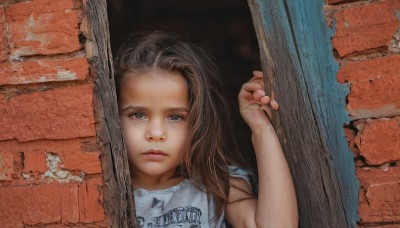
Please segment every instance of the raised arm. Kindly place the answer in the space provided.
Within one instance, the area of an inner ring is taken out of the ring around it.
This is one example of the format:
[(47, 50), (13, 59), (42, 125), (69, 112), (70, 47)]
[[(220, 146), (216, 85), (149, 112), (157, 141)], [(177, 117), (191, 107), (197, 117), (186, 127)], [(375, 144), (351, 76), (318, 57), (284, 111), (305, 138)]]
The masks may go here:
[[(259, 192), (258, 199), (238, 201), (227, 205), (226, 215), (229, 222), (235, 227), (298, 227), (298, 216), (296, 196), (292, 179), (288, 165), (281, 146), (275, 131), (268, 117), (271, 113), (271, 107), (277, 111), (278, 105), (275, 100), (270, 100), (270, 97), (265, 96), (264, 85), (262, 78), (262, 72), (254, 71), (254, 76), (251, 80), (243, 85), (238, 97), (240, 110), (241, 115), (252, 131), (252, 140), (256, 155), (258, 168), (259, 182)], [(245, 193), (231, 186), (230, 191), (230, 203), (241, 197), (246, 197)], [(245, 181), (232, 179), (231, 183), (245, 190), (249, 189)], [(264, 113), (268, 112), (268, 116)]]

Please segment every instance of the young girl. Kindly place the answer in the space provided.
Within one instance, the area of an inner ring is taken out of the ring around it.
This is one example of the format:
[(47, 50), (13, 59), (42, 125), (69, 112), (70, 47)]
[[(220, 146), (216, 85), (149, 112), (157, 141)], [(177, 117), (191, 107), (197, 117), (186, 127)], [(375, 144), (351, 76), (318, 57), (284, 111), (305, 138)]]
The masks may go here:
[(233, 142), (228, 130), (231, 123), (226, 115), (228, 110), (221, 94), (222, 88), (215, 64), (201, 48), (164, 33), (156, 32), (127, 43), (118, 54), (115, 64), (116, 72), (115, 76), (121, 125), (127, 150), (134, 191), (137, 222), (140, 227), (226, 227), (226, 222), (236, 227), (297, 227), (298, 218), (295, 193), (290, 172), (275, 131), (266, 113), (271, 113), (271, 108), (277, 110), (278, 104), (265, 95), (261, 72), (254, 72), (251, 80), (243, 85), (238, 97), (241, 115), (252, 131), (252, 139), (257, 159), (259, 184), (257, 197), (253, 194), (251, 174), (240, 166), (240, 156), (234, 153), (231, 146)]

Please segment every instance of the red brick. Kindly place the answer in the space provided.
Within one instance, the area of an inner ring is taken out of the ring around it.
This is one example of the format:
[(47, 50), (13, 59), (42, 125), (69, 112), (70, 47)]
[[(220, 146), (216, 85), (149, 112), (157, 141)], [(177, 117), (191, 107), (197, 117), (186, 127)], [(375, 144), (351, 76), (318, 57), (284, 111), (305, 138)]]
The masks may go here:
[(359, 150), (353, 145), (355, 144), (354, 141), (356, 135), (354, 131), (354, 130), (348, 128), (344, 128), (345, 135), (348, 143), (349, 145), (349, 147), (353, 153), (354, 157), (358, 157), (359, 155)]
[(27, 141), (41, 139), (67, 139), (81, 137), (88, 137), (96, 135), (93, 108), (93, 88), (92, 84), (84, 84), (82, 85), (77, 85), (28, 94), (19, 95), (11, 99), (6, 103), (0, 103), (0, 140), (16, 139), (19, 141)]
[(10, 6), (9, 8), (13, 10), (17, 10), (18, 11), (13, 11), (13, 13), (14, 14), (8, 15), (12, 17), (32, 15), (30, 14), (34, 13), (50, 13), (56, 11), (63, 11), (68, 10), (73, 8), (73, 1), (71, 0), (60, 0), (56, 1), (50, 0), (32, 0), (26, 2), (16, 3)]
[(387, 171), (380, 169), (375, 169), (365, 170), (361, 168), (357, 168), (357, 174), (362, 188), (360, 193), (359, 210), (359, 214), (361, 223), (379, 223), (384, 222), (388, 223), (393, 222), (400, 222), (400, 167), (392, 167)]
[(357, 83), (351, 85), (350, 93), (348, 97), (348, 101), (347, 108), (351, 116), (355, 119), (375, 117), (389, 117), (393, 116), (400, 115), (400, 89), (400, 77), (396, 76), (386, 76), (388, 77), (379, 78), (369, 81), (364, 81)]
[(354, 119), (377, 117), (388, 117), (400, 115), (400, 99), (397, 98), (400, 96), (400, 90), (398, 89), (400, 85), (400, 71), (398, 67), (400, 64), (400, 55), (393, 55), (393, 56), (378, 58), (370, 60), (354, 62), (351, 62), (341, 68), (338, 73), (337, 79), (340, 83), (349, 82), (351, 86), (350, 93), (348, 97), (348, 103), (347, 108)]
[(400, 55), (393, 55), (393, 56), (378, 58), (370, 60), (362, 61), (351, 62), (341, 67), (337, 75), (338, 82), (342, 83), (346, 82), (353, 83), (372, 80), (379, 79), (390, 76), (391, 77), (400, 77), (400, 72), (399, 68), (400, 64)]
[(329, 4), (335, 4), (347, 1), (345, 0), (327, 0), (326, 3)]
[(23, 84), (44, 82), (55, 81), (65, 81), (84, 80), (88, 74), (89, 66), (87, 62), (86, 58), (76, 58), (72, 59), (41, 60), (17, 62), (5, 63), (0, 64), (0, 85), (13, 84)]
[(396, 76), (388, 76), (386, 77), (377, 79), (369, 81), (365, 81), (357, 83), (351, 85), (351, 89), (350, 93), (348, 97), (348, 103), (347, 108), (354, 119), (374, 117), (388, 117), (398, 115), (400, 115), (400, 89), (400, 77)]
[(375, 3), (359, 6), (355, 6), (350, 8), (346, 8), (336, 14), (336, 32), (332, 42), (333, 46), (338, 52), (341, 57), (345, 56), (354, 52), (364, 51), (370, 49), (389, 46), (393, 36), (399, 27), (399, 23), (396, 17), (396, 9), (393, 1), (385, 1), (383, 2)]
[(44, 151), (40, 150), (33, 150), (35, 151), (25, 152), (24, 155), (24, 172), (26, 173), (33, 172), (37, 172), (44, 173), (48, 168), (46, 164), (46, 154)]
[(14, 173), (13, 168), (13, 154), (7, 152), (2, 149), (0, 149), (0, 181), (8, 181), (12, 180), (12, 174)]
[(394, 9), (400, 9), (400, 1), (396, 0), (388, 0), (393, 6)]
[(371, 165), (381, 165), (385, 163), (392, 162), (400, 159), (400, 119), (381, 119), (379, 120), (368, 120), (357, 140), (355, 140), (358, 147), (360, 151), (360, 155), (364, 157), (367, 163)]
[(6, 103), (6, 96), (4, 94), (0, 94), (0, 103)]
[(7, 21), (10, 34), (11, 59), (17, 59), (21, 56), (55, 54), (75, 51), (80, 49), (78, 34), (78, 16), (76, 11), (72, 10), (73, 6), (72, 0), (63, 0), (59, 1), (47, 0), (32, 0), (34, 1), (23, 2), (14, 4), (6, 9)]
[(86, 151), (82, 148), (82, 144), (89, 143), (96, 144), (96, 137), (89, 138), (76, 138), (65, 140), (39, 140), (28, 142), (19, 142), (15, 140), (0, 141), (0, 145), (1, 151), (4, 151), (8, 153), (15, 153), (22, 152), (27, 153), (30, 151), (35, 151), (50, 152), (55, 154), (59, 154), (63, 157), (65, 153), (78, 152), (84, 152)]
[[(19, 142), (15, 140), (0, 141), (0, 151), (10, 155), (19, 156), (20, 152), (24, 153), (25, 159), (24, 163), (25, 166), (23, 170), (12, 170), (12, 161), (10, 160), (10, 168), (7, 173), (11, 174), (14, 172), (18, 176), (20, 176), (22, 171), (26, 173), (31, 171), (43, 173), (43, 167), (46, 171), (48, 169), (45, 158), (45, 153), (50, 153), (57, 154), (62, 160), (60, 164), (61, 168), (69, 170), (78, 170), (88, 174), (101, 173), (101, 163), (99, 159), (100, 154), (99, 149), (95, 147), (96, 141), (96, 137), (90, 138), (80, 138), (65, 140), (39, 140), (28, 142)], [(87, 144), (93, 144), (95, 148), (90, 149), (90, 151), (86, 150)]]
[(5, 61), (7, 58), (7, 45), (6, 32), (5, 19), (4, 12), (4, 8), (2, 7), (0, 7), (0, 61)]
[(92, 174), (101, 173), (100, 153), (90, 152), (92, 153), (83, 153), (74, 152), (70, 153), (65, 153), (65, 158), (62, 159), (64, 169), (73, 170), (79, 170), (87, 174)]
[(359, 228), (400, 228), (400, 224), (384, 224), (380, 225), (374, 224), (366, 224), (365, 226), (363, 225), (356, 226)]
[(101, 199), (97, 188), (101, 185), (101, 180), (97, 178), (81, 184), (70, 183), (64, 184), (56, 183), (37, 185), (10, 187), (2, 187), (0, 190), (0, 224), (6, 224), (10, 227), (22, 227), (23, 224), (28, 225), (42, 224), (62, 222), (65, 223), (87, 223), (104, 220), (104, 211), (100, 203)]
[[(79, 185), (73, 184), (71, 187), (67, 188), (66, 187), (62, 193), (64, 195), (68, 197), (63, 198), (62, 203), (60, 206), (60, 208), (62, 212), (61, 217), (62, 215), (62, 222), (65, 223), (78, 223), (79, 221), (79, 214), (80, 210), (79, 199)], [(86, 185), (85, 183), (84, 186)]]
[(80, 222), (88, 223), (102, 220), (104, 217), (104, 211), (100, 203), (102, 199), (99, 193), (99, 188), (102, 183), (102, 180), (98, 178), (90, 180), (84, 185), (79, 186), (79, 216)]

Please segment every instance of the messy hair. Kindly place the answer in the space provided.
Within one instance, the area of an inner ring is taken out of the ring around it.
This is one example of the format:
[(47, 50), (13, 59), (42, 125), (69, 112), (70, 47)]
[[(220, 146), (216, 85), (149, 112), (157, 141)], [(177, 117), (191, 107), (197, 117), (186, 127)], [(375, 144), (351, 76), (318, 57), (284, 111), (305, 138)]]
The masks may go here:
[(216, 203), (216, 218), (221, 215), (225, 206), (228, 202), (229, 192), (229, 176), (227, 164), (240, 165), (236, 161), (242, 159), (234, 146), (228, 107), (223, 95), (223, 86), (216, 66), (209, 53), (197, 46), (172, 35), (161, 32), (154, 32), (150, 34), (133, 37), (124, 44), (118, 53), (115, 62), (115, 81), (118, 98), (120, 94), (121, 83), (125, 74), (129, 72), (136, 73), (144, 73), (155, 70), (178, 72), (184, 77), (188, 85), (189, 107), (187, 141), (184, 147), (182, 163), (178, 171), (185, 177), (192, 179), (197, 186), (204, 186), (207, 193), (213, 195)]

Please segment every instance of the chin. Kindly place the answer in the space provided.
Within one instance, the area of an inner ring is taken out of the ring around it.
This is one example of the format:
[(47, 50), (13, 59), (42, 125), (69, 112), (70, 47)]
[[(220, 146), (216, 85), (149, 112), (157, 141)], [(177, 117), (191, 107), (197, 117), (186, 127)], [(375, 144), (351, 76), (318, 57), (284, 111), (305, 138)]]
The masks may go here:
[(148, 165), (150, 166), (142, 167), (144, 166), (140, 167), (140, 165), (136, 170), (144, 174), (152, 176), (156, 176), (166, 174), (168, 171), (169, 173), (171, 169), (166, 169), (165, 167), (161, 167), (158, 165)]

